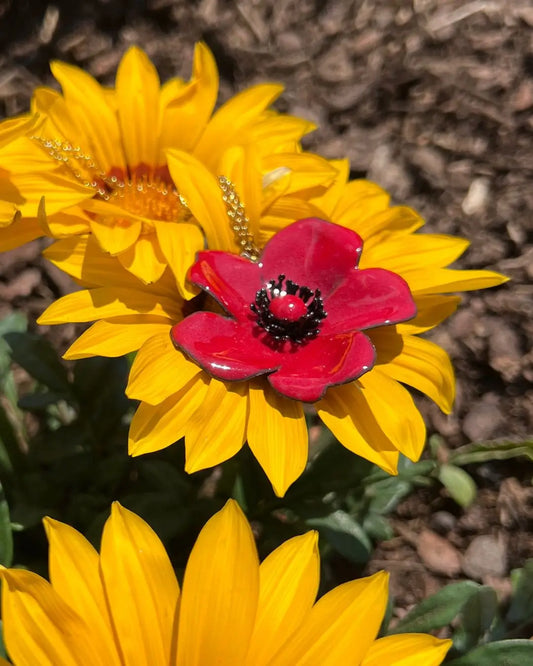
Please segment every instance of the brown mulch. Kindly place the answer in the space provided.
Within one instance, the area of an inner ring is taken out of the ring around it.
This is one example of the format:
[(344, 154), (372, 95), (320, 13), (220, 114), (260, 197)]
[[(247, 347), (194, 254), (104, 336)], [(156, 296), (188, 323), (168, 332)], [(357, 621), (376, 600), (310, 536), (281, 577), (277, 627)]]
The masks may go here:
[[(59, 0), (0, 0), (0, 116), (26, 111), (33, 87), (53, 84), (47, 61), (57, 58), (76, 63), (110, 85), (121, 54), (133, 42), (142, 46), (154, 61), (163, 80), (177, 74), (188, 78), (194, 42), (202, 38), (213, 50), (221, 69), (221, 100), (250, 84), (269, 79), (283, 82), (287, 88), (277, 108), (315, 121), (320, 127), (305, 144), (329, 157), (350, 157), (353, 177), (368, 177), (390, 190), (395, 200), (413, 206), (426, 218), (428, 231), (461, 235), (472, 242), (459, 267), (490, 268), (506, 273), (513, 281), (503, 287), (465, 296), (462, 310), (430, 336), (450, 353), (457, 373), (458, 393), (453, 415), (445, 416), (426, 400), (420, 403), (431, 433), (440, 434), (451, 449), (468, 442), (502, 438), (524, 440), (533, 433), (533, 326), (531, 317), (533, 260), (533, 9), (529, 0), (395, 0), (345, 0), (321, 2), (306, 0), (184, 1)], [(474, 472), (481, 492), (473, 506), (463, 512), (438, 488), (418, 492), (400, 506), (394, 518), (397, 538), (378, 547), (371, 568), (391, 567), (397, 602), (405, 608), (450, 580), (473, 575), (468, 550), (477, 537), (494, 537), (485, 544), (501, 566), (491, 573), (478, 567), (479, 577), (507, 594), (509, 572), (533, 555), (530, 467), (519, 462), (485, 463)], [(0, 316), (21, 309), (34, 319), (52, 299), (69, 290), (69, 281), (39, 258), (40, 242), (0, 257)], [(434, 571), (430, 553), (439, 547), (439, 536), (454, 548), (441, 555), (448, 572)], [(66, 326), (56, 339), (60, 346), (73, 334)]]

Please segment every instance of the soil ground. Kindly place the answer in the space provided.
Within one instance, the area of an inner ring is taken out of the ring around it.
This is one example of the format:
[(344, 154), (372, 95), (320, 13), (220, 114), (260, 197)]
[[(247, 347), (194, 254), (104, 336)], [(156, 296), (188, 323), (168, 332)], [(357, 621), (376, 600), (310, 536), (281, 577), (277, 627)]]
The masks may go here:
[[(205, 0), (190, 2), (183, 0), (54, 0), (0, 0), (0, 116), (25, 112), (34, 86), (54, 85), (47, 63), (55, 58), (78, 64), (107, 84), (112, 84), (118, 60), (131, 43), (144, 47), (164, 80), (177, 74), (188, 78), (194, 42), (203, 39), (215, 53), (221, 74), (221, 100), (251, 84), (266, 80), (282, 81), (287, 88), (277, 108), (315, 121), (320, 127), (306, 142), (306, 147), (330, 157), (350, 157), (353, 177), (368, 177), (388, 189), (396, 201), (415, 207), (427, 219), (427, 231), (460, 235), (472, 242), (459, 267), (490, 268), (509, 274), (513, 281), (502, 287), (466, 296), (461, 310), (431, 336), (450, 353), (457, 373), (458, 395), (453, 414), (447, 418), (425, 400), (420, 403), (431, 434), (440, 434), (450, 449), (471, 441), (501, 439), (523, 441), (533, 433), (532, 275), (533, 271), (533, 10), (530, 0), (327, 0)], [(390, 568), (397, 603), (403, 610), (449, 581), (468, 576), (491, 583), (504, 595), (509, 591), (509, 571), (533, 556), (531, 463), (490, 462), (471, 470), (480, 489), (476, 502), (464, 512), (440, 488), (420, 490), (397, 508), (393, 521), (397, 536), (378, 548), (369, 569)], [(39, 241), (0, 257), (0, 317), (12, 310), (24, 310), (33, 321), (51, 300), (71, 289), (69, 281), (39, 258)], [(74, 334), (70, 327), (58, 327), (55, 340), (60, 347)], [(482, 568), (483, 557), (496, 565)]]

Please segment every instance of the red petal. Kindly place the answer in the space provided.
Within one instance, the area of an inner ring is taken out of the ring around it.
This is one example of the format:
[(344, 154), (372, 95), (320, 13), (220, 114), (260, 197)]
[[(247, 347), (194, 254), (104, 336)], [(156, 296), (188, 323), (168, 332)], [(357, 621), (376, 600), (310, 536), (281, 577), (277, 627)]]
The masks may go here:
[(185, 353), (210, 375), (222, 380), (233, 381), (249, 379), (280, 367), (281, 359), (279, 355), (252, 334), (258, 327), (252, 327), (251, 323), (241, 324), (233, 320), (211, 312), (198, 312), (189, 316), (172, 328), (171, 333), (172, 342)]
[(324, 301), (324, 306), (327, 316), (321, 326), (321, 334), (327, 334), (366, 329), (376, 326), (396, 323), (407, 320), (415, 316), (416, 312), (416, 306), (408, 286), (404, 279), (392, 272), (385, 269), (374, 268), (370, 269), (351, 271), (344, 282)]
[(292, 281), (313, 289), (319, 288), (324, 298), (346, 278), (347, 273), (357, 266), (362, 249), (362, 240), (356, 233), (344, 227), (316, 218), (306, 218), (289, 225), (277, 233), (266, 245), (262, 253), (259, 264), (263, 279), (263, 284), (283, 274)]
[(345, 383), (357, 378), (372, 368), (375, 360), (375, 350), (369, 339), (361, 332), (325, 336), (321, 335), (298, 348), (291, 354), (284, 354), (282, 368), (268, 376), (269, 383), (280, 393), (288, 397), (305, 402), (315, 402), (321, 398), (329, 386)]
[(211, 294), (230, 313), (240, 320), (244, 317), (248, 317), (250, 310), (250, 304), (255, 301), (256, 293), (261, 287), (259, 266), (248, 259), (222, 251), (204, 251), (199, 253), (196, 263), (190, 268), (189, 280)]

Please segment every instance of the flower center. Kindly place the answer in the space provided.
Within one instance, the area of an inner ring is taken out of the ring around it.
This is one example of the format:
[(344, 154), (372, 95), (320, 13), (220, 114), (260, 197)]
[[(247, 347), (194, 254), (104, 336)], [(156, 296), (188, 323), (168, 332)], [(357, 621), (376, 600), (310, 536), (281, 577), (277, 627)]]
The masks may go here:
[(273, 299), (270, 303), (269, 310), (278, 319), (284, 320), (292, 322), (296, 321), (307, 314), (307, 307), (302, 299), (296, 295), (285, 294)]
[[(61, 165), (63, 169), (86, 187), (93, 190), (95, 199), (108, 202), (136, 216), (147, 218), (143, 223), (142, 233), (149, 233), (154, 230), (150, 220), (174, 221), (183, 221), (191, 217), (186, 204), (173, 185), (167, 166), (153, 168), (144, 164), (125, 170), (119, 167), (113, 168), (108, 174), (100, 167), (93, 156), (67, 141), (58, 139), (52, 140), (40, 137), (33, 137), (49, 155)], [(97, 220), (110, 226), (128, 226), (132, 221), (126, 214), (122, 219), (115, 211), (107, 215), (97, 214)]]
[(257, 323), (276, 341), (289, 341), (299, 344), (318, 335), (321, 321), (327, 316), (324, 310), (323, 303), (319, 289), (313, 290), (306, 286), (300, 286), (283, 275), (278, 276), (278, 280), (270, 280), (265, 288), (260, 289), (256, 295), (255, 302), (251, 304), (250, 308), (257, 318)]
[[(151, 220), (176, 221), (188, 216), (179, 195), (172, 184), (168, 184), (164, 179), (156, 176), (143, 175), (135, 176), (130, 179), (121, 179), (115, 175), (106, 179), (106, 190), (104, 194), (98, 192), (98, 197), (118, 206), (128, 212)], [(143, 224), (143, 231), (148, 231), (150, 226), (148, 221)], [(116, 224), (120, 225), (120, 216), (112, 215)]]

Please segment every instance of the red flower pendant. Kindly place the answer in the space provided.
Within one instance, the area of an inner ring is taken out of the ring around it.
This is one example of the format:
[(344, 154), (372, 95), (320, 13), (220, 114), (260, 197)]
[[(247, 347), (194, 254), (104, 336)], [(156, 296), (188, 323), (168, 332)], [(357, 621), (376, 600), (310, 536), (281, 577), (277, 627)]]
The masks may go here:
[(271, 385), (282, 395), (305, 402), (315, 402), (321, 398), (328, 387), (349, 382), (371, 369), (375, 361), (375, 349), (363, 330), (408, 320), (416, 314), (416, 307), (406, 282), (394, 272), (379, 268), (361, 270), (357, 268), (363, 245), (361, 238), (353, 231), (318, 218), (308, 218), (296, 222), (277, 233), (266, 245), (257, 263), (223, 251), (202, 251), (190, 271), (190, 280), (215, 298), (230, 316), (205, 311), (193, 313), (171, 329), (173, 343), (213, 377), (226, 381), (240, 381), (266, 374)]

